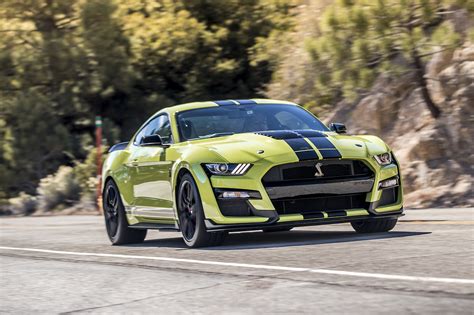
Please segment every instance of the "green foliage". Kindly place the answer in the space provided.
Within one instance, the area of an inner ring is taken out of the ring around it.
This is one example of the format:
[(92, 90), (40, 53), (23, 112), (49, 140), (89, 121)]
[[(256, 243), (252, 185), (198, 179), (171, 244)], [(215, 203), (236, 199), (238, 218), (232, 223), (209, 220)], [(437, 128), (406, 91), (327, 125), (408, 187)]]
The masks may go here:
[(63, 206), (71, 205), (78, 201), (80, 197), (80, 186), (74, 175), (74, 171), (71, 167), (61, 166), (54, 175), (50, 175), (40, 181), (38, 188), (38, 209), (41, 211), (46, 211), (55, 210)]
[[(461, 36), (455, 32), (451, 23), (445, 20), (447, 11), (453, 6), (469, 8), (467, 1), (409, 0), (405, 1), (387, 0), (372, 1), (368, 0), (355, 0), (353, 1), (338, 1), (325, 11), (319, 26), (320, 36), (307, 41), (307, 48), (316, 69), (315, 98), (318, 103), (335, 103), (344, 98), (352, 99), (368, 90), (377, 76), (383, 73), (387, 75), (395, 75), (417, 71), (423, 76), (424, 64), (416, 64), (418, 58), (423, 62), (433, 54), (448, 49), (453, 49), (459, 45)], [(399, 62), (398, 56), (403, 56), (405, 61)]]
[(271, 54), (267, 54), (265, 43), (269, 37), (290, 27), (288, 16), (291, 6), (287, 1), (265, 0), (235, 1), (204, 1), (200, 0), (162, 1), (158, 4), (153, 0), (123, 2), (121, 8), (122, 16), (133, 54), (133, 63), (139, 70), (147, 91), (162, 91), (167, 99), (184, 101), (259, 96), (258, 90), (271, 79), (271, 70), (275, 64)]
[[(8, 198), (22, 191), (34, 194), (39, 180), (52, 173), (61, 165), (73, 165), (76, 161), (89, 160), (88, 153), (94, 142), (94, 117), (101, 114), (104, 118), (104, 137), (109, 145), (121, 139), (126, 141), (147, 116), (163, 107), (187, 101), (196, 100), (259, 96), (264, 86), (270, 79), (277, 61), (276, 47), (282, 39), (281, 34), (291, 27), (292, 0), (182, 0), (178, 1), (166, 0), (2, 0), (0, 4), (0, 125), (0, 198)], [(80, 178), (82, 188), (85, 178)], [(84, 171), (79, 165), (79, 174)]]
[(96, 162), (96, 156), (97, 158), (96, 150), (91, 149), (86, 159), (82, 162), (77, 162), (74, 168), (73, 175), (80, 188), (82, 197), (87, 197), (94, 196), (97, 186), (97, 180), (96, 171), (97, 167)]
[[(37, 209), (37, 201), (36, 197), (32, 196), (23, 192), (19, 192), (21, 193), (16, 197), (8, 199), (8, 204), (7, 208), (8, 214), (12, 213), (13, 214), (21, 214), (21, 215), (34, 213), (33, 212)], [(0, 207), (1, 209), (1, 204)]]
[(8, 185), (7, 193), (11, 191), (25, 191), (33, 194), (35, 190), (35, 182), (57, 169), (59, 165), (67, 160), (67, 154), (72, 150), (71, 136), (67, 128), (60, 123), (49, 104), (50, 100), (39, 93), (31, 92), (20, 94), (13, 100), (7, 104), (5, 112), (5, 128), (3, 128), (1, 155), (3, 172), (1, 177), (5, 180), (4, 185)]

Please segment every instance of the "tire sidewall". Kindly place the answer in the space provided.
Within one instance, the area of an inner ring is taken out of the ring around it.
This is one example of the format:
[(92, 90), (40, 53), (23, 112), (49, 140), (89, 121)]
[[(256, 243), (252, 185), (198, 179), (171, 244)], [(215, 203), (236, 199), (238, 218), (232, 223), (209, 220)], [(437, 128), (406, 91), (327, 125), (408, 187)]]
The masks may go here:
[[(107, 234), (111, 242), (114, 244), (118, 243), (121, 238), (121, 234), (123, 233), (124, 229), (128, 227), (128, 223), (126, 217), (124, 207), (121, 198), (119, 190), (117, 186), (113, 180), (108, 180), (105, 186), (104, 191), (102, 198), (103, 207), (104, 211), (104, 218), (106, 226)], [(106, 192), (107, 192), (109, 187), (113, 187), (118, 195), (118, 206), (117, 210), (118, 222), (117, 230), (115, 234), (111, 235), (107, 226), (107, 219), (105, 213)]]
[[(187, 246), (191, 247), (195, 247), (201, 240), (205, 233), (207, 233), (204, 223), (204, 212), (201, 200), (199, 191), (195, 182), (193, 178), (190, 174), (185, 174), (180, 181), (178, 195), (178, 201), (180, 197), (181, 199), (181, 194), (183, 187), (186, 182), (189, 182), (193, 191), (193, 193), (196, 199), (196, 223), (195, 232), (193, 236), (189, 241), (181, 230), (182, 237)], [(177, 202), (178, 213), (179, 221), (181, 220), (181, 213), (182, 209), (179, 209), (179, 202)]]

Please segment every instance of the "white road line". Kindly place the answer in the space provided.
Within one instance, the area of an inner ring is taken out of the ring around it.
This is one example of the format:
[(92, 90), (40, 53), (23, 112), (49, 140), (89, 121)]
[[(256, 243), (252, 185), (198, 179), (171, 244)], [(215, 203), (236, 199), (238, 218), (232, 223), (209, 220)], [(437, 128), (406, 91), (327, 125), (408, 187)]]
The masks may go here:
[(263, 265), (240, 263), (198, 260), (166, 257), (113, 254), (107, 254), (63, 251), (29, 248), (8, 247), (0, 246), (0, 249), (16, 251), (38, 252), (43, 253), (80, 256), (102, 257), (119, 258), (148, 260), (178, 262), (195, 264), (224, 266), (254, 269), (276, 270), (283, 271), (306, 272), (335, 275), (359, 277), (384, 279), (391, 280), (413, 281), (426, 282), (434, 282), (460, 284), (474, 284), (474, 279), (445, 278), (412, 276), (385, 274), (371, 273), (357, 272), (322, 269), (317, 269), (298, 267), (291, 267), (267, 265)]

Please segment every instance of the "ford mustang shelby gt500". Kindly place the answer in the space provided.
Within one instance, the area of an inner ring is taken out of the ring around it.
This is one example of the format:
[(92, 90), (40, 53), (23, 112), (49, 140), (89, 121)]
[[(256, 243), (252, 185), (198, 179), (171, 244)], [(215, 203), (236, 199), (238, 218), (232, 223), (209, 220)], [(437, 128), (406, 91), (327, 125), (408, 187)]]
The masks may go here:
[(252, 230), (275, 231), (287, 231), (297, 226), (350, 222), (355, 230), (362, 233), (390, 231), (403, 211), (401, 182), (399, 166), (389, 147), (378, 136), (347, 136), (344, 125), (334, 123), (328, 128), (312, 114), (294, 103), (272, 100), (253, 99), (190, 103), (162, 109), (145, 122), (130, 142), (117, 144), (110, 149), (103, 168), (103, 206), (107, 233), (113, 244), (143, 242), (147, 229), (179, 229), (185, 242), (190, 247), (219, 245), (228, 232)]

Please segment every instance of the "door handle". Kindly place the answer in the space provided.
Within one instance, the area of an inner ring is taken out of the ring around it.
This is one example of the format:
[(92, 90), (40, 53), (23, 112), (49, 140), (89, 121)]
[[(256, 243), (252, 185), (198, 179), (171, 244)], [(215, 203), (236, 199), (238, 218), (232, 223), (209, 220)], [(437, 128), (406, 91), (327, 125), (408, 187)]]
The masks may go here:
[(138, 159), (133, 159), (135, 160), (132, 160), (130, 164), (132, 164), (130, 165), (134, 167), (138, 166)]

